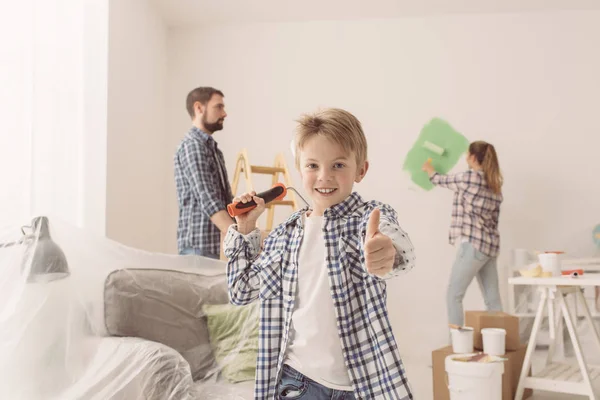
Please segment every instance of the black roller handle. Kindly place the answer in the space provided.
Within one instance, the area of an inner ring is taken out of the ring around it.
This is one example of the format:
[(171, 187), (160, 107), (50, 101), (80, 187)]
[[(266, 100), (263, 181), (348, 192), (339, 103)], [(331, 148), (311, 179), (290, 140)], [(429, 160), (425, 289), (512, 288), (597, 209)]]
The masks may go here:
[[(255, 195), (265, 200), (265, 204), (275, 200), (279, 200), (285, 197), (287, 193), (287, 188), (282, 183), (278, 183), (270, 189)], [(228, 214), (232, 217), (246, 213), (253, 209), (258, 205), (252, 200), (246, 203), (238, 202), (231, 203), (227, 206)]]

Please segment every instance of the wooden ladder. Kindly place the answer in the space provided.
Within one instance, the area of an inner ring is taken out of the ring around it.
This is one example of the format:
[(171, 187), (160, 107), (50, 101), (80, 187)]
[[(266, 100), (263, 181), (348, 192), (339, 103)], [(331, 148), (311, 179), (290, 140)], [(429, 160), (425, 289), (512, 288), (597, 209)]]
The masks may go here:
[[(242, 173), (246, 181), (246, 193), (255, 190), (252, 180), (252, 174), (272, 175), (272, 186), (281, 181), (287, 187), (292, 186), (290, 174), (285, 161), (283, 153), (279, 153), (276, 157), (273, 166), (266, 166), (250, 165), (247, 149), (242, 149), (238, 154), (235, 167), (232, 185), (232, 193), (236, 197), (240, 177)], [(288, 191), (288, 196), (289, 200), (279, 200), (270, 202), (266, 206), (268, 210), (267, 219), (265, 230), (268, 232), (272, 230), (273, 226), (275, 211), (275, 206), (291, 206), (294, 211), (298, 210), (298, 205), (296, 197), (293, 191)], [(280, 180), (280, 174), (283, 175), (283, 181)]]

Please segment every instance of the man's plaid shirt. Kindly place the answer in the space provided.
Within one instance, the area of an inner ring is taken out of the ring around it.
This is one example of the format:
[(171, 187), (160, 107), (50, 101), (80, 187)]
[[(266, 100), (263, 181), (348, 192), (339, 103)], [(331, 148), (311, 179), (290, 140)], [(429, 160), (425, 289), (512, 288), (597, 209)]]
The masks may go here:
[(179, 211), (177, 239), (179, 251), (188, 248), (198, 249), (204, 254), (209, 253), (219, 255), (221, 237), (219, 229), (211, 222), (210, 217), (220, 210), (226, 210), (227, 204), (231, 202), (233, 198), (228, 178), (223, 155), (212, 136), (193, 126), (179, 145), (174, 158), (174, 165)]
[(491, 257), (499, 255), (500, 237), (498, 229), (500, 206), (503, 199), (503, 195), (493, 193), (488, 187), (482, 171), (469, 170), (461, 173), (446, 175), (435, 173), (430, 179), (433, 184), (454, 190), (451, 225), (449, 233), (449, 241), (453, 246), (458, 238), (465, 237), (479, 251)]
[[(389, 206), (375, 201), (365, 202), (357, 193), (353, 193), (345, 201), (325, 210), (323, 230), (327, 253), (326, 257), (331, 295), (336, 310), (338, 331), (346, 364), (352, 383), (355, 396), (360, 399), (414, 399), (390, 324), (386, 304), (386, 279), (413, 269), (415, 259), (413, 247), (407, 235), (398, 225), (396, 212)], [(290, 340), (291, 320), (297, 293), (298, 257), (303, 235), (303, 218), (306, 208), (295, 213), (269, 235), (260, 254), (260, 235), (257, 230), (245, 236), (238, 232), (235, 225), (230, 226), (225, 242), (225, 253), (229, 259), (227, 269), (230, 299), (233, 304), (244, 305), (260, 299), (260, 311), (259, 348), (255, 386), (255, 399), (275, 399), (285, 353)], [(396, 262), (393, 270), (383, 279), (368, 273), (364, 266), (363, 242), (370, 213), (376, 206), (381, 210), (380, 231), (391, 238), (397, 250)]]

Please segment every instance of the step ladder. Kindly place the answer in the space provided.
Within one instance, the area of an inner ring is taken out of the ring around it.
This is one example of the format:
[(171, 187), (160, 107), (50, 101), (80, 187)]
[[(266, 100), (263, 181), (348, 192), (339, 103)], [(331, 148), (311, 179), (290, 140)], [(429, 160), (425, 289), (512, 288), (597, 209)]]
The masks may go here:
[[(237, 190), (242, 174), (246, 182), (246, 188), (245, 192), (255, 191), (260, 192), (269, 189), (256, 190), (253, 184), (252, 177), (253, 174), (272, 175), (272, 186), (281, 181), (287, 187), (293, 186), (291, 180), (290, 174), (285, 161), (283, 153), (279, 153), (275, 158), (273, 166), (250, 165), (247, 149), (243, 149), (238, 153), (232, 183), (232, 192), (234, 196), (238, 195)], [(295, 194), (289, 190), (286, 199), (274, 201), (267, 204), (267, 219), (264, 231), (268, 232), (272, 231), (275, 212), (275, 207), (280, 206), (291, 206), (293, 211), (298, 210), (298, 203)], [(282, 174), (282, 179), (279, 178)]]

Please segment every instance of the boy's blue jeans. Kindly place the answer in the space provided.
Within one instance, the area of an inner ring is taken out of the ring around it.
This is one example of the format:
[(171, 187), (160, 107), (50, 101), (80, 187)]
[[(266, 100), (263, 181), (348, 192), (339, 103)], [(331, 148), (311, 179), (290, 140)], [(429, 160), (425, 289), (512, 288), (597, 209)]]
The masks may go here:
[(281, 376), (277, 390), (277, 398), (283, 400), (293, 400), (300, 399), (307, 400), (311, 399), (320, 400), (355, 400), (353, 392), (336, 390), (328, 388), (306, 377), (288, 365), (284, 364)]
[(484, 298), (487, 311), (502, 311), (502, 305), (499, 291), (499, 287), (497, 267), (497, 257), (491, 257), (486, 255), (475, 249), (471, 243), (467, 242), (462, 242), (459, 248), (456, 260), (452, 268), (447, 294), (447, 310), (449, 323), (463, 326), (464, 322), (464, 314), (462, 301), (468, 288), (474, 277), (476, 277)]

